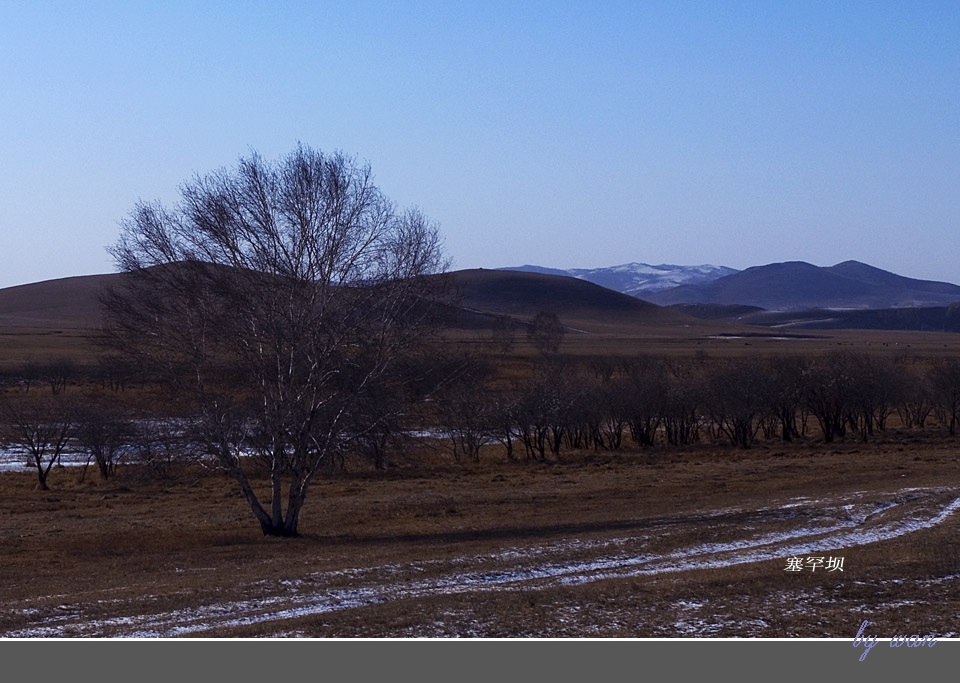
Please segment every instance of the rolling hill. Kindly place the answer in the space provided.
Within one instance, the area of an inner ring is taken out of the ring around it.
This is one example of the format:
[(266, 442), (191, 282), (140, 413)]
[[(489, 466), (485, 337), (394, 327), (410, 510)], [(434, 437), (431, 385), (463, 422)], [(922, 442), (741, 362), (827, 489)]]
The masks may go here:
[(648, 300), (662, 305), (683, 304), (709, 304), (755, 306), (774, 311), (790, 311), (810, 309), (883, 309), (917, 307), (946, 306), (960, 301), (960, 285), (907, 278), (855, 261), (847, 261), (831, 267), (821, 267), (798, 261), (756, 266), (703, 284), (679, 286), (647, 295)]
[[(608, 328), (641, 325), (670, 325), (690, 323), (696, 320), (681, 313), (571, 277), (482, 269), (458, 271), (448, 274), (455, 293), (447, 300), (446, 322), (449, 326), (466, 329), (488, 328), (497, 315), (510, 315), (522, 323), (542, 311), (556, 312), (564, 323), (575, 327)], [(0, 329), (56, 329), (91, 330), (100, 325), (100, 309), (97, 298), (100, 291), (122, 277), (119, 273), (65, 278), (0, 289)]]
[(634, 262), (615, 266), (602, 268), (561, 270), (532, 265), (500, 268), (499, 270), (520, 271), (574, 277), (620, 292), (641, 298), (647, 298), (646, 294), (685, 284), (702, 284), (739, 271), (723, 266), (704, 265), (694, 266), (684, 266), (668, 264), (652, 265)]
[[(960, 286), (908, 278), (851, 260), (825, 269), (798, 261), (750, 268), (700, 285), (686, 285), (648, 294), (653, 303), (574, 277), (521, 270), (477, 269), (448, 273), (454, 294), (446, 299), (443, 320), (450, 329), (489, 330), (497, 316), (509, 315), (522, 325), (541, 311), (555, 312), (570, 330), (611, 333), (624, 332), (650, 333), (655, 328), (697, 327), (722, 325), (832, 329), (855, 328), (903, 330), (960, 331)], [(0, 289), (0, 331), (11, 341), (13, 331), (31, 330), (38, 335), (68, 333), (85, 337), (100, 324), (98, 293), (122, 276), (111, 274), (64, 278)]]
[(458, 271), (451, 274), (454, 285), (456, 305), (465, 312), (487, 316), (509, 315), (520, 320), (530, 319), (541, 311), (555, 312), (565, 324), (594, 330), (622, 327), (689, 324), (696, 321), (687, 315), (573, 277), (520, 271), (473, 269)]
[(0, 327), (29, 328), (91, 328), (100, 325), (100, 309), (97, 297), (102, 288), (115, 281), (118, 275), (106, 274), (57, 279), (0, 289)]

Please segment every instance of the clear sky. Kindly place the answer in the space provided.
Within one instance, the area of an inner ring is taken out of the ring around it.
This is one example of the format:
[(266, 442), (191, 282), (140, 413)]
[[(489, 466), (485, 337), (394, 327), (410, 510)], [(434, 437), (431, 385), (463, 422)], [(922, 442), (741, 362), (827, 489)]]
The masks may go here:
[(725, 265), (738, 268), (785, 260), (804, 260), (823, 266), (854, 258), (908, 276), (960, 282), (960, 1), (664, 1), (301, 2), (178, 1), (59, 2), (0, 0), (0, 286), (114, 270), (105, 248), (119, 236), (118, 223), (139, 199), (174, 202), (182, 180), (233, 163), (251, 149), (273, 159), (302, 143), (327, 151), (340, 149), (370, 163), (381, 189), (402, 206), (416, 205), (440, 223), (455, 268), (535, 264), (560, 268), (595, 267), (630, 262)]

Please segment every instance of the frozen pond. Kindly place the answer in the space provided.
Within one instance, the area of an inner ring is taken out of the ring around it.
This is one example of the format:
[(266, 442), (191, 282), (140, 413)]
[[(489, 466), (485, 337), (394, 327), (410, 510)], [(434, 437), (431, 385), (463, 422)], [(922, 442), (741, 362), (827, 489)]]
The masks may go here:
[[(32, 463), (30, 458), (25, 451), (9, 448), (5, 449), (0, 446), (0, 473), (5, 472), (14, 472), (35, 471), (35, 467)], [(65, 466), (82, 466), (87, 463), (88, 458), (88, 454), (71, 451), (62, 454), (61, 459), (59, 464)], [(44, 458), (44, 465), (48, 461)], [(58, 466), (54, 464), (54, 469)]]

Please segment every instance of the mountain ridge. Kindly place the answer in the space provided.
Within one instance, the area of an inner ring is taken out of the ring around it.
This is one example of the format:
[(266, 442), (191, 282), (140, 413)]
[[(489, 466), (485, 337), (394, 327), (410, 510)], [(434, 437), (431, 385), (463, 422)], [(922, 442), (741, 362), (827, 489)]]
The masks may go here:
[(495, 269), (466, 269), (451, 273), (457, 293), (458, 305), (469, 311), (486, 315), (507, 315), (521, 319), (531, 318), (541, 311), (557, 312), (563, 322), (572, 320), (582, 324), (591, 324), (598, 329), (612, 324), (671, 325), (690, 323), (694, 319), (680, 312), (577, 278), (555, 274)]
[(564, 270), (533, 265), (502, 267), (496, 270), (532, 272), (543, 274), (567, 276), (587, 281), (629, 295), (644, 298), (643, 293), (658, 291), (684, 284), (701, 283), (738, 272), (736, 269), (708, 264), (693, 266), (685, 266), (673, 264), (663, 264), (653, 265), (637, 262), (632, 262), (609, 267), (586, 269), (581, 268)]
[(787, 261), (748, 268), (740, 272), (701, 284), (685, 285), (649, 294), (646, 299), (661, 305), (684, 304), (711, 304), (756, 306), (770, 310), (782, 311), (812, 309), (883, 309), (946, 306), (960, 301), (960, 286), (949, 283), (909, 278), (856, 261), (847, 261), (828, 267), (821, 267), (802, 261)]
[[(960, 287), (950, 283), (909, 278), (856, 261), (846, 261), (824, 268), (799, 260), (752, 267), (703, 282), (659, 289), (637, 295), (562, 273), (568, 272), (534, 265), (502, 269), (461, 270), (450, 273), (462, 297), (447, 304), (452, 326), (468, 330), (488, 327), (496, 316), (509, 315), (521, 323), (541, 310), (552, 311), (587, 330), (612, 330), (617, 327), (685, 325), (698, 319), (734, 324), (792, 326), (868, 327), (878, 329), (959, 330)], [(99, 327), (98, 293), (122, 274), (111, 274), (69, 277), (0, 289), (0, 326), (5, 328), (88, 329)], [(651, 268), (659, 276), (667, 269), (683, 269), (683, 275), (715, 276), (720, 270), (715, 266), (654, 266), (632, 263), (601, 270), (633, 277)]]
[[(679, 325), (696, 322), (695, 318), (595, 284), (567, 276), (482, 269), (471, 269), (447, 272), (455, 294), (442, 303), (446, 322), (453, 328), (466, 329), (488, 328), (497, 317), (508, 315), (522, 325), (541, 311), (556, 312), (566, 322), (593, 332), (622, 326)], [(60, 329), (93, 330), (101, 325), (99, 294), (125, 277), (122, 273), (61, 278), (0, 289), (0, 329)]]

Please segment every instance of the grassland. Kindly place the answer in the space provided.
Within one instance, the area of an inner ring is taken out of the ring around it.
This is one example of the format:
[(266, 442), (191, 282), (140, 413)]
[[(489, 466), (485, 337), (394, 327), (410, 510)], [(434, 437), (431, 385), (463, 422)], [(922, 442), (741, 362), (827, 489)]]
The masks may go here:
[[(557, 463), (505, 462), (499, 450), (487, 449), (479, 463), (453, 463), (443, 451), (425, 448), (382, 473), (356, 466), (318, 481), (303, 512), (303, 536), (289, 541), (261, 537), (231, 479), (212, 471), (191, 468), (159, 481), (130, 466), (106, 483), (68, 467), (51, 474), (51, 492), (39, 492), (29, 472), (0, 475), (0, 569), (6, 579), (0, 589), (0, 636), (160, 636), (374, 637), (471, 636), (500, 637), (852, 637), (864, 618), (883, 633), (918, 632), (954, 637), (960, 573), (960, 516), (943, 512), (960, 494), (960, 449), (956, 440), (929, 429), (922, 434), (894, 430), (874, 444), (762, 444), (748, 451), (702, 446), (681, 451), (572, 454)], [(785, 571), (791, 556), (844, 557), (843, 571)]]
[[(76, 467), (55, 468), (49, 479), (51, 491), (39, 491), (31, 472), (0, 473), (0, 637), (104, 636), (203, 637), (853, 637), (865, 618), (879, 634), (914, 633), (956, 638), (960, 597), (960, 440), (931, 422), (923, 429), (906, 430), (893, 419), (889, 428), (866, 444), (853, 439), (827, 444), (814, 432), (792, 444), (762, 438), (748, 451), (710, 443), (685, 447), (564, 452), (562, 459), (507, 461), (497, 445), (483, 448), (479, 462), (455, 461), (441, 441), (419, 441), (382, 471), (354, 461), (343, 471), (325, 473), (314, 484), (302, 514), (300, 538), (263, 538), (233, 480), (217, 471), (188, 464), (158, 478), (136, 465), (122, 464), (107, 482)], [(681, 321), (593, 329), (590, 317), (565, 321), (587, 331), (567, 333), (562, 353), (581, 357), (649, 354), (681, 358), (823, 353), (843, 347), (902, 357), (921, 367), (939, 357), (960, 356), (960, 337), (945, 334), (841, 331), (789, 338), (744, 336), (745, 329)], [(88, 327), (5, 328), (0, 338), (0, 363), (10, 369), (27, 360), (66, 357), (91, 365), (98, 360)], [(456, 343), (497, 358), (505, 374), (520, 374), (535, 352), (521, 341), (502, 359), (488, 349), (484, 331), (464, 329), (450, 335)], [(843, 570), (786, 571), (791, 558), (843, 558)]]

